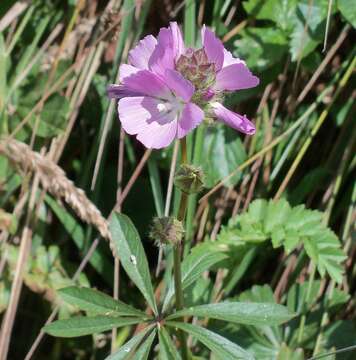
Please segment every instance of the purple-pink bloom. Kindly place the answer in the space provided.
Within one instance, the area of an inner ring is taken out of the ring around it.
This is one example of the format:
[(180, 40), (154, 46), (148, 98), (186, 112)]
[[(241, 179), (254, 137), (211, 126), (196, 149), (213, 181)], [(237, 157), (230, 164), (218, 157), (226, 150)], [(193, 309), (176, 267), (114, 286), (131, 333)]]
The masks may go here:
[(208, 29), (204, 26), (202, 30), (202, 48), (197, 50), (185, 47), (181, 32), (176, 22), (170, 24), (170, 28), (161, 28), (157, 39), (151, 35), (147, 36), (138, 43), (136, 47), (129, 52), (129, 64), (122, 64), (119, 69), (120, 85), (109, 85), (108, 91), (109, 97), (119, 99), (118, 104), (119, 117), (123, 128), (128, 134), (137, 135), (137, 139), (148, 148), (162, 148), (168, 146), (175, 139), (179, 139), (185, 136), (202, 122), (204, 118), (214, 118), (237, 130), (250, 135), (255, 132), (255, 127), (246, 117), (233, 112), (224, 107), (221, 103), (225, 94), (232, 91), (254, 87), (258, 85), (259, 81), (249, 70), (243, 61), (234, 57), (223, 46), (222, 42)]

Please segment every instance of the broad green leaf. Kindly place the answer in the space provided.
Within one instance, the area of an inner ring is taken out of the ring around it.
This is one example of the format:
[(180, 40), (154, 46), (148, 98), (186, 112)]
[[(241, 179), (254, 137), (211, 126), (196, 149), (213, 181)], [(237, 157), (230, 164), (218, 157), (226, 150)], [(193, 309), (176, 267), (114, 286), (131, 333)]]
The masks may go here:
[(125, 318), (104, 316), (86, 317), (81, 316), (63, 320), (58, 320), (44, 327), (43, 330), (47, 333), (53, 336), (62, 337), (75, 337), (87, 335), (96, 333), (100, 333), (115, 328), (136, 324), (142, 321), (138, 318)]
[[(290, 50), (292, 57), (292, 61), (296, 61), (300, 58), (302, 59), (312, 52), (324, 38), (326, 16), (327, 18), (328, 4), (329, 0), (319, 0), (315, 1), (301, 0), (298, 3), (294, 18), (293, 19), (294, 27), (291, 35)], [(335, 8), (334, 6), (331, 11), (334, 12)]]
[(179, 353), (176, 348), (169, 334), (165, 328), (161, 327), (158, 332), (159, 342), (159, 359), (162, 360), (170, 359), (171, 360), (181, 360), (180, 354)]
[(156, 329), (154, 329), (144, 342), (137, 348), (134, 355), (131, 359), (134, 360), (147, 360), (152, 346), (154, 340), (156, 335)]
[(203, 305), (187, 308), (170, 315), (167, 319), (174, 319), (185, 316), (191, 316), (204, 317), (244, 324), (257, 326), (262, 325), (277, 325), (290, 320), (294, 315), (289, 312), (287, 308), (279, 304), (267, 303), (232, 302), (222, 302), (220, 303)]
[[(224, 178), (240, 165), (241, 165), (246, 158), (246, 154), (245, 149), (239, 137), (225, 126), (218, 126), (207, 130), (204, 143), (204, 151), (205, 155), (202, 160), (202, 166), (205, 176), (204, 183), (207, 188), (214, 186), (217, 182)], [(225, 183), (228, 185), (235, 185), (241, 174), (238, 174)]]
[(288, 52), (288, 39), (281, 30), (275, 27), (263, 27), (259, 28), (249, 27), (241, 32), (241, 38), (235, 41), (234, 45), (235, 45), (234, 55), (243, 58), (247, 62), (248, 66), (257, 71), (260, 72), (278, 63)]
[(356, 8), (354, 0), (337, 0), (337, 6), (341, 13), (351, 25), (355, 28), (356, 28)]
[(152, 326), (149, 326), (133, 337), (126, 343), (122, 346), (114, 353), (105, 358), (105, 360), (125, 360), (132, 359), (133, 355), (134, 355), (137, 348), (142, 341), (149, 336), (149, 335), (153, 328)]
[(246, 351), (236, 344), (225, 338), (213, 332), (202, 327), (186, 323), (168, 321), (167, 325), (175, 328), (180, 329), (188, 333), (194, 337), (201, 342), (213, 352), (215, 356), (222, 360), (235, 360), (239, 359), (248, 360), (252, 360), (254, 359), (253, 355)]
[(87, 311), (93, 314), (111, 316), (137, 316), (141, 318), (147, 318), (147, 314), (136, 309), (126, 304), (119, 300), (116, 300), (109, 296), (103, 293), (93, 289), (82, 287), (73, 287), (75, 286), (62, 289), (59, 290), (59, 294), (64, 301), (70, 304), (78, 307), (82, 310)]
[(156, 315), (158, 312), (151, 281), (147, 258), (138, 233), (135, 227), (131, 221), (126, 215), (115, 213), (110, 223), (110, 228), (113, 241), (117, 248), (118, 253), (120, 256), (121, 263), (126, 272), (142, 293)]
[[(183, 260), (182, 265), (182, 286), (183, 290), (186, 288), (199, 278), (203, 272), (207, 270), (212, 266), (227, 257), (224, 253), (206, 249), (207, 248), (196, 248)], [(162, 311), (164, 312), (167, 308), (175, 292), (173, 279), (171, 279), (166, 297), (165, 298)]]
[(277, 25), (284, 30), (290, 29), (292, 19), (295, 14), (295, 10), (297, 2), (297, 0), (267, 0), (269, 1), (261, 0), (249, 0), (242, 3), (244, 8), (246, 12), (258, 19), (274, 21)]

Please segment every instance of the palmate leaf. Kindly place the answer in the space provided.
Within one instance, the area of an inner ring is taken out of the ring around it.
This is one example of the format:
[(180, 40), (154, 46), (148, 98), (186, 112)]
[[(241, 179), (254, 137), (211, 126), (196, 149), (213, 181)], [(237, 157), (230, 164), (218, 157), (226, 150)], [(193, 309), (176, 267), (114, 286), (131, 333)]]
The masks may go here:
[(149, 326), (143, 330), (133, 337), (127, 342), (122, 346), (114, 353), (105, 358), (105, 360), (121, 360), (132, 359), (139, 345), (143, 342), (145, 338), (149, 338), (152, 333), (153, 329), (153, 326)]
[(203, 305), (187, 308), (177, 312), (166, 319), (170, 320), (185, 316), (191, 316), (204, 317), (227, 321), (236, 323), (259, 326), (260, 325), (278, 325), (291, 319), (294, 315), (288, 311), (288, 309), (282, 305), (270, 303), (233, 302), (222, 302), (220, 303)]
[[(215, 250), (204, 248), (196, 248), (183, 260), (182, 265), (182, 286), (183, 290), (189, 286), (201, 276), (201, 274), (215, 264), (226, 258), (226, 254), (219, 252)], [(174, 283), (172, 278), (168, 286), (168, 290), (165, 298), (162, 310), (164, 312), (167, 308), (174, 295)]]
[(232, 238), (237, 238), (241, 241), (258, 243), (271, 239), (273, 247), (277, 248), (283, 246), (286, 252), (289, 253), (295, 249), (299, 244), (303, 244), (306, 252), (310, 258), (317, 268), (322, 277), (327, 273), (331, 278), (337, 282), (341, 282), (342, 278), (343, 268), (342, 263), (346, 258), (344, 252), (342, 251), (340, 242), (337, 237), (323, 222), (323, 215), (320, 211), (306, 209), (303, 204), (292, 208), (284, 198), (278, 201), (269, 201), (260, 199), (255, 201), (250, 204), (248, 211), (230, 220), (228, 226), (223, 229), (219, 235), (218, 240)]
[(103, 316), (86, 317), (80, 316), (68, 319), (62, 320), (58, 320), (44, 327), (43, 330), (47, 333), (53, 336), (62, 337), (77, 337), (96, 333), (100, 333), (105, 331), (124, 326), (133, 325), (139, 323), (141, 320), (138, 318), (126, 318)]
[(250, 353), (246, 351), (236, 344), (225, 338), (213, 332), (202, 327), (186, 323), (169, 321), (168, 320), (167, 325), (175, 328), (180, 329), (188, 333), (194, 337), (201, 342), (212, 351), (217, 358), (223, 360), (235, 360), (239, 359), (244, 360), (252, 360), (255, 358)]
[(120, 254), (121, 263), (130, 278), (139, 289), (154, 312), (157, 316), (158, 312), (153, 290), (147, 258), (138, 233), (135, 227), (129, 218), (125, 215), (119, 213), (115, 213), (110, 223), (110, 229), (112, 234), (112, 238), (117, 248), (118, 254)]
[(69, 287), (58, 290), (61, 297), (65, 302), (76, 306), (81, 310), (90, 312), (91, 314), (111, 316), (132, 316), (139, 317), (143, 319), (147, 318), (147, 314), (132, 307), (103, 293), (93, 289), (82, 287), (76, 287)]

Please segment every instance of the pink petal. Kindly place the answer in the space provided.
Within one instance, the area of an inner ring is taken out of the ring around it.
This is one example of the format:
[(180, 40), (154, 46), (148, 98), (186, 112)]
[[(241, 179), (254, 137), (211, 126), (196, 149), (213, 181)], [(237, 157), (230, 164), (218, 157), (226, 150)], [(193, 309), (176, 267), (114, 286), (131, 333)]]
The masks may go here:
[(165, 74), (164, 79), (167, 86), (174, 92), (176, 96), (180, 97), (186, 102), (190, 101), (195, 89), (193, 84), (189, 81), (184, 78), (180, 73), (175, 70), (171, 70), (169, 69), (164, 72), (166, 73)]
[(176, 119), (168, 123), (162, 124), (157, 123), (159, 122), (154, 122), (150, 123), (147, 127), (138, 134), (137, 138), (145, 147), (149, 148), (158, 149), (166, 147), (170, 145), (176, 137), (177, 131), (177, 121)]
[(203, 121), (204, 117), (204, 111), (198, 107), (198, 106), (193, 103), (187, 103), (184, 108), (181, 116), (179, 120), (178, 121), (178, 129), (177, 136), (179, 139), (187, 135), (187, 133), (188, 133), (195, 128)]
[(160, 125), (164, 125), (175, 120), (177, 116), (177, 113), (173, 111), (167, 112), (160, 112), (157, 107), (163, 102), (159, 99), (143, 96), (137, 96), (135, 97), (125, 97), (119, 101), (118, 106), (119, 117), (123, 127), (126, 132), (131, 135), (140, 133), (147, 128), (154, 122)]
[(155, 73), (163, 77), (166, 69), (174, 69), (175, 63), (174, 64), (175, 58), (175, 51), (177, 51), (173, 49), (173, 39), (171, 30), (166, 28), (162, 28), (159, 33), (158, 38), (158, 43), (153, 52), (149, 60), (149, 68)]
[(220, 120), (229, 126), (239, 131), (248, 135), (253, 135), (255, 132), (255, 127), (253, 123), (247, 119), (245, 115), (243, 116), (234, 112), (229, 110), (219, 103), (215, 102), (211, 104), (211, 105), (216, 116)]
[(139, 93), (136, 91), (130, 91), (123, 85), (112, 84), (107, 87), (107, 93), (109, 98), (112, 99), (120, 99), (124, 97), (137, 96), (141, 95), (141, 93)]
[(123, 128), (127, 133), (131, 135), (136, 134), (141, 131), (145, 129), (148, 125), (148, 121), (152, 116), (150, 112), (147, 108), (142, 105), (143, 101), (147, 98), (142, 96), (140, 97), (126, 97), (119, 100), (118, 104), (118, 108), (119, 118), (121, 122)]
[(223, 68), (217, 73), (216, 82), (214, 86), (214, 90), (228, 90), (228, 91), (244, 89), (255, 87), (259, 84), (259, 79), (250, 72), (246, 65), (242, 62), (227, 66)]
[(182, 34), (178, 25), (176, 22), (171, 22), (170, 25), (170, 29), (172, 34), (173, 50), (175, 50), (175, 52), (174, 56), (176, 60), (185, 52), (185, 47), (183, 39)]
[(137, 95), (143, 95), (164, 98), (170, 98), (171, 94), (170, 90), (160, 78), (149, 70), (141, 70), (125, 78), (124, 79), (123, 85), (126, 91), (134, 93)]
[(202, 29), (202, 40), (204, 49), (208, 57), (209, 61), (215, 63), (215, 68), (217, 71), (221, 69), (224, 61), (224, 47), (221, 41), (215, 35), (212, 31), (205, 27), (205, 24)]
[(157, 44), (157, 41), (155, 37), (151, 35), (149, 35), (139, 41), (135, 48), (132, 49), (129, 53), (128, 59), (130, 64), (140, 69), (148, 69), (148, 62)]
[(120, 82), (124, 82), (124, 78), (128, 77), (133, 74), (137, 73), (140, 69), (134, 66), (126, 64), (121, 64), (119, 70), (119, 78)]
[(233, 57), (232, 53), (224, 48), (224, 57), (223, 68), (230, 65), (238, 63), (244, 63), (244, 61), (238, 58)]

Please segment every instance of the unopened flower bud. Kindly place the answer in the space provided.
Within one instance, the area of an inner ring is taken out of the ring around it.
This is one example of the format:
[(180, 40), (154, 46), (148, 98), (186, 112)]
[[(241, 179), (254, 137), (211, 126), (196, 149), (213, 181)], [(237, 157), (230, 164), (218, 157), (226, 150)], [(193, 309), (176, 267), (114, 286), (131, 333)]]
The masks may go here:
[(204, 175), (201, 168), (186, 164), (182, 164), (177, 171), (175, 175), (174, 183), (180, 190), (188, 194), (192, 194), (200, 192), (204, 187), (204, 183), (203, 179)]
[(175, 218), (171, 216), (172, 217), (160, 217), (154, 218), (149, 236), (159, 245), (166, 244), (177, 245), (182, 241), (184, 233), (184, 229), (183, 225), (180, 221)]

